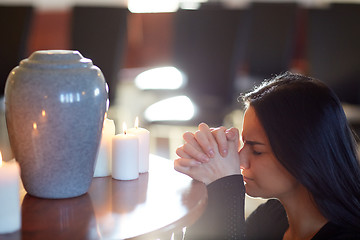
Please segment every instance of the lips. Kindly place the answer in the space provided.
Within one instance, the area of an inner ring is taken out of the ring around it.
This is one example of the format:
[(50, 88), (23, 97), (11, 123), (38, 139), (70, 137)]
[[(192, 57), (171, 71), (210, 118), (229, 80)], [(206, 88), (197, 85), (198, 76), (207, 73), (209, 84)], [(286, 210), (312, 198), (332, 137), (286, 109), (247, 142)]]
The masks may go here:
[(248, 178), (250, 177), (243, 176), (244, 181), (249, 182), (247, 181), (252, 181), (255, 179), (251, 178)]

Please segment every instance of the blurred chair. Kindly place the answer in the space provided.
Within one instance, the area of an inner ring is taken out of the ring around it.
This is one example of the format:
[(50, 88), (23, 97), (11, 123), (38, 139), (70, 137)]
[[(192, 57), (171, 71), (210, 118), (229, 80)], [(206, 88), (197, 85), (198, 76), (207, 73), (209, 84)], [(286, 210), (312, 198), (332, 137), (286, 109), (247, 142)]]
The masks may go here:
[(331, 4), (329, 8), (323, 9), (308, 9), (307, 55), (309, 67), (309, 74), (314, 77), (318, 78), (330, 86), (337, 94), (342, 102), (346, 102), (352, 104), (360, 104), (360, 11), (360, 4), (340, 3), (335, 4)]
[(0, 6), (0, 29), (1, 33), (0, 42), (0, 150), (2, 153), (3, 160), (10, 160), (13, 156), (8, 137), (6, 126), (5, 115), (4, 92), (7, 78), (12, 69), (18, 65), (21, 60), (27, 57), (27, 45), (29, 37), (33, 14), (34, 10), (32, 6)]
[(246, 91), (253, 87), (253, 85), (258, 83), (265, 79), (285, 71), (290, 70), (295, 48), (295, 41), (296, 31), (299, 9), (297, 3), (284, 3), (272, 2), (268, 3), (262, 2), (253, 2), (249, 7), (244, 26), (244, 30), (240, 44), (242, 45), (243, 53), (240, 64), (241, 74), (237, 83), (239, 91)]
[(0, 8), (0, 29), (1, 33), (0, 42), (0, 97), (4, 95), (4, 89), (7, 78), (12, 69), (17, 66), (22, 59), (26, 58), (27, 50), (27, 45), (30, 33), (30, 29), (34, 10), (32, 6), (12, 6), (2, 5)]
[(99, 67), (102, 71), (109, 88), (109, 93), (110, 107), (115, 100), (116, 88), (118, 81), (118, 74), (123, 65), (125, 53), (127, 34), (127, 17), (129, 12), (127, 8), (115, 7), (80, 6), (75, 6), (73, 9), (71, 37), (71, 48), (79, 51), (84, 57), (92, 59), (94, 64)]
[(194, 103), (196, 107), (196, 116), (191, 120), (195, 125), (204, 120), (210, 124), (217, 125), (222, 124), (224, 117), (231, 107), (232, 103), (236, 101), (236, 97), (234, 95), (233, 88), (239, 56), (239, 49), (238, 40), (240, 32), (240, 25), (243, 15), (243, 10), (239, 9), (233, 10), (217, 7), (200, 8), (199, 10), (180, 10), (176, 13), (174, 21), (174, 33), (173, 64), (185, 74), (187, 78), (187, 84), (185, 87), (185, 93)]

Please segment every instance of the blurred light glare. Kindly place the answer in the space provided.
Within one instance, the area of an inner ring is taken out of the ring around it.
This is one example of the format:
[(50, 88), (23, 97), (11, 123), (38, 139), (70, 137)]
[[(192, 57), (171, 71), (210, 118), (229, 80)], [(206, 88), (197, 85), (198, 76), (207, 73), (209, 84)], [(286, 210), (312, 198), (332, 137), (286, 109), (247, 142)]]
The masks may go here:
[(100, 93), (100, 89), (98, 88), (97, 87), (94, 91), (94, 96), (98, 96)]
[(145, 110), (145, 119), (150, 122), (159, 121), (186, 121), (192, 119), (195, 113), (195, 109), (193, 104), (191, 100), (186, 96), (178, 96), (162, 100), (151, 105)]
[(183, 74), (175, 67), (167, 66), (169, 67), (164, 67), (154, 68), (143, 72), (138, 75), (135, 79), (135, 84), (138, 88), (143, 90), (148, 89), (178, 89), (183, 86), (185, 82)]
[(196, 10), (200, 8), (201, 4), (198, 2), (184, 2), (186, 3), (182, 3), (180, 6), (181, 9), (192, 10)]
[(179, 6), (179, 0), (128, 0), (128, 8), (130, 12), (135, 13), (147, 13), (166, 12), (175, 12), (178, 10)]
[(209, 1), (207, 0), (181, 0), (183, 1), (179, 1), (179, 5), (181, 9), (194, 10), (195, 10), (199, 9), (202, 3), (205, 3)]

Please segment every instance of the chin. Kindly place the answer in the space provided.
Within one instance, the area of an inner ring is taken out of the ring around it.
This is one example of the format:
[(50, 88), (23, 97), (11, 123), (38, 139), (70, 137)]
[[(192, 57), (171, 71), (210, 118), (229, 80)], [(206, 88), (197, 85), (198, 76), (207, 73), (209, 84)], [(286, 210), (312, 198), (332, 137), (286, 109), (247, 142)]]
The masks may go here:
[(254, 198), (264, 198), (264, 197), (259, 195), (246, 193), (249, 197)]
[(256, 191), (252, 191), (251, 187), (247, 186), (249, 185), (245, 183), (245, 187), (246, 193), (248, 196), (256, 198), (254, 197), (260, 197), (259, 194), (256, 193)]
[(249, 184), (245, 184), (245, 188), (246, 192), (247, 195), (253, 198), (263, 198), (265, 199), (270, 198), (268, 196), (261, 191), (260, 190), (256, 190), (248, 186), (247, 185)]

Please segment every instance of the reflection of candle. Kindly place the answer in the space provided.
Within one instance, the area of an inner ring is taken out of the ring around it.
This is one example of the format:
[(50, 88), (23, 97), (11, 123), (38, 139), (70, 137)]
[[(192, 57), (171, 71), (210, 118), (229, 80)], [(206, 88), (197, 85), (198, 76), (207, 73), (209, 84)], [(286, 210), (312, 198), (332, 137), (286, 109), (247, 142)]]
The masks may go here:
[(147, 129), (141, 128), (139, 126), (138, 116), (135, 121), (135, 127), (128, 130), (128, 134), (129, 133), (136, 135), (139, 139), (139, 172), (142, 173), (148, 172), (149, 168), (150, 138), (150, 133)]
[(114, 136), (112, 142), (112, 178), (119, 180), (128, 180), (137, 179), (139, 176), (139, 157), (138, 159), (139, 143), (138, 138), (134, 135), (127, 133), (126, 125), (124, 122), (123, 129), (123, 133)]
[(8, 163), (2, 162), (2, 157), (0, 151), (0, 234), (13, 232), (19, 230), (21, 226), (20, 200), (19, 191), (20, 184), (19, 175), (20, 170), (19, 166), (17, 162), (10, 162)]
[(98, 152), (98, 154), (95, 167), (94, 176), (95, 177), (102, 177), (109, 176), (111, 173), (111, 163), (112, 139), (115, 134), (115, 126), (114, 121), (106, 118), (105, 117), (104, 121), (101, 140)]

